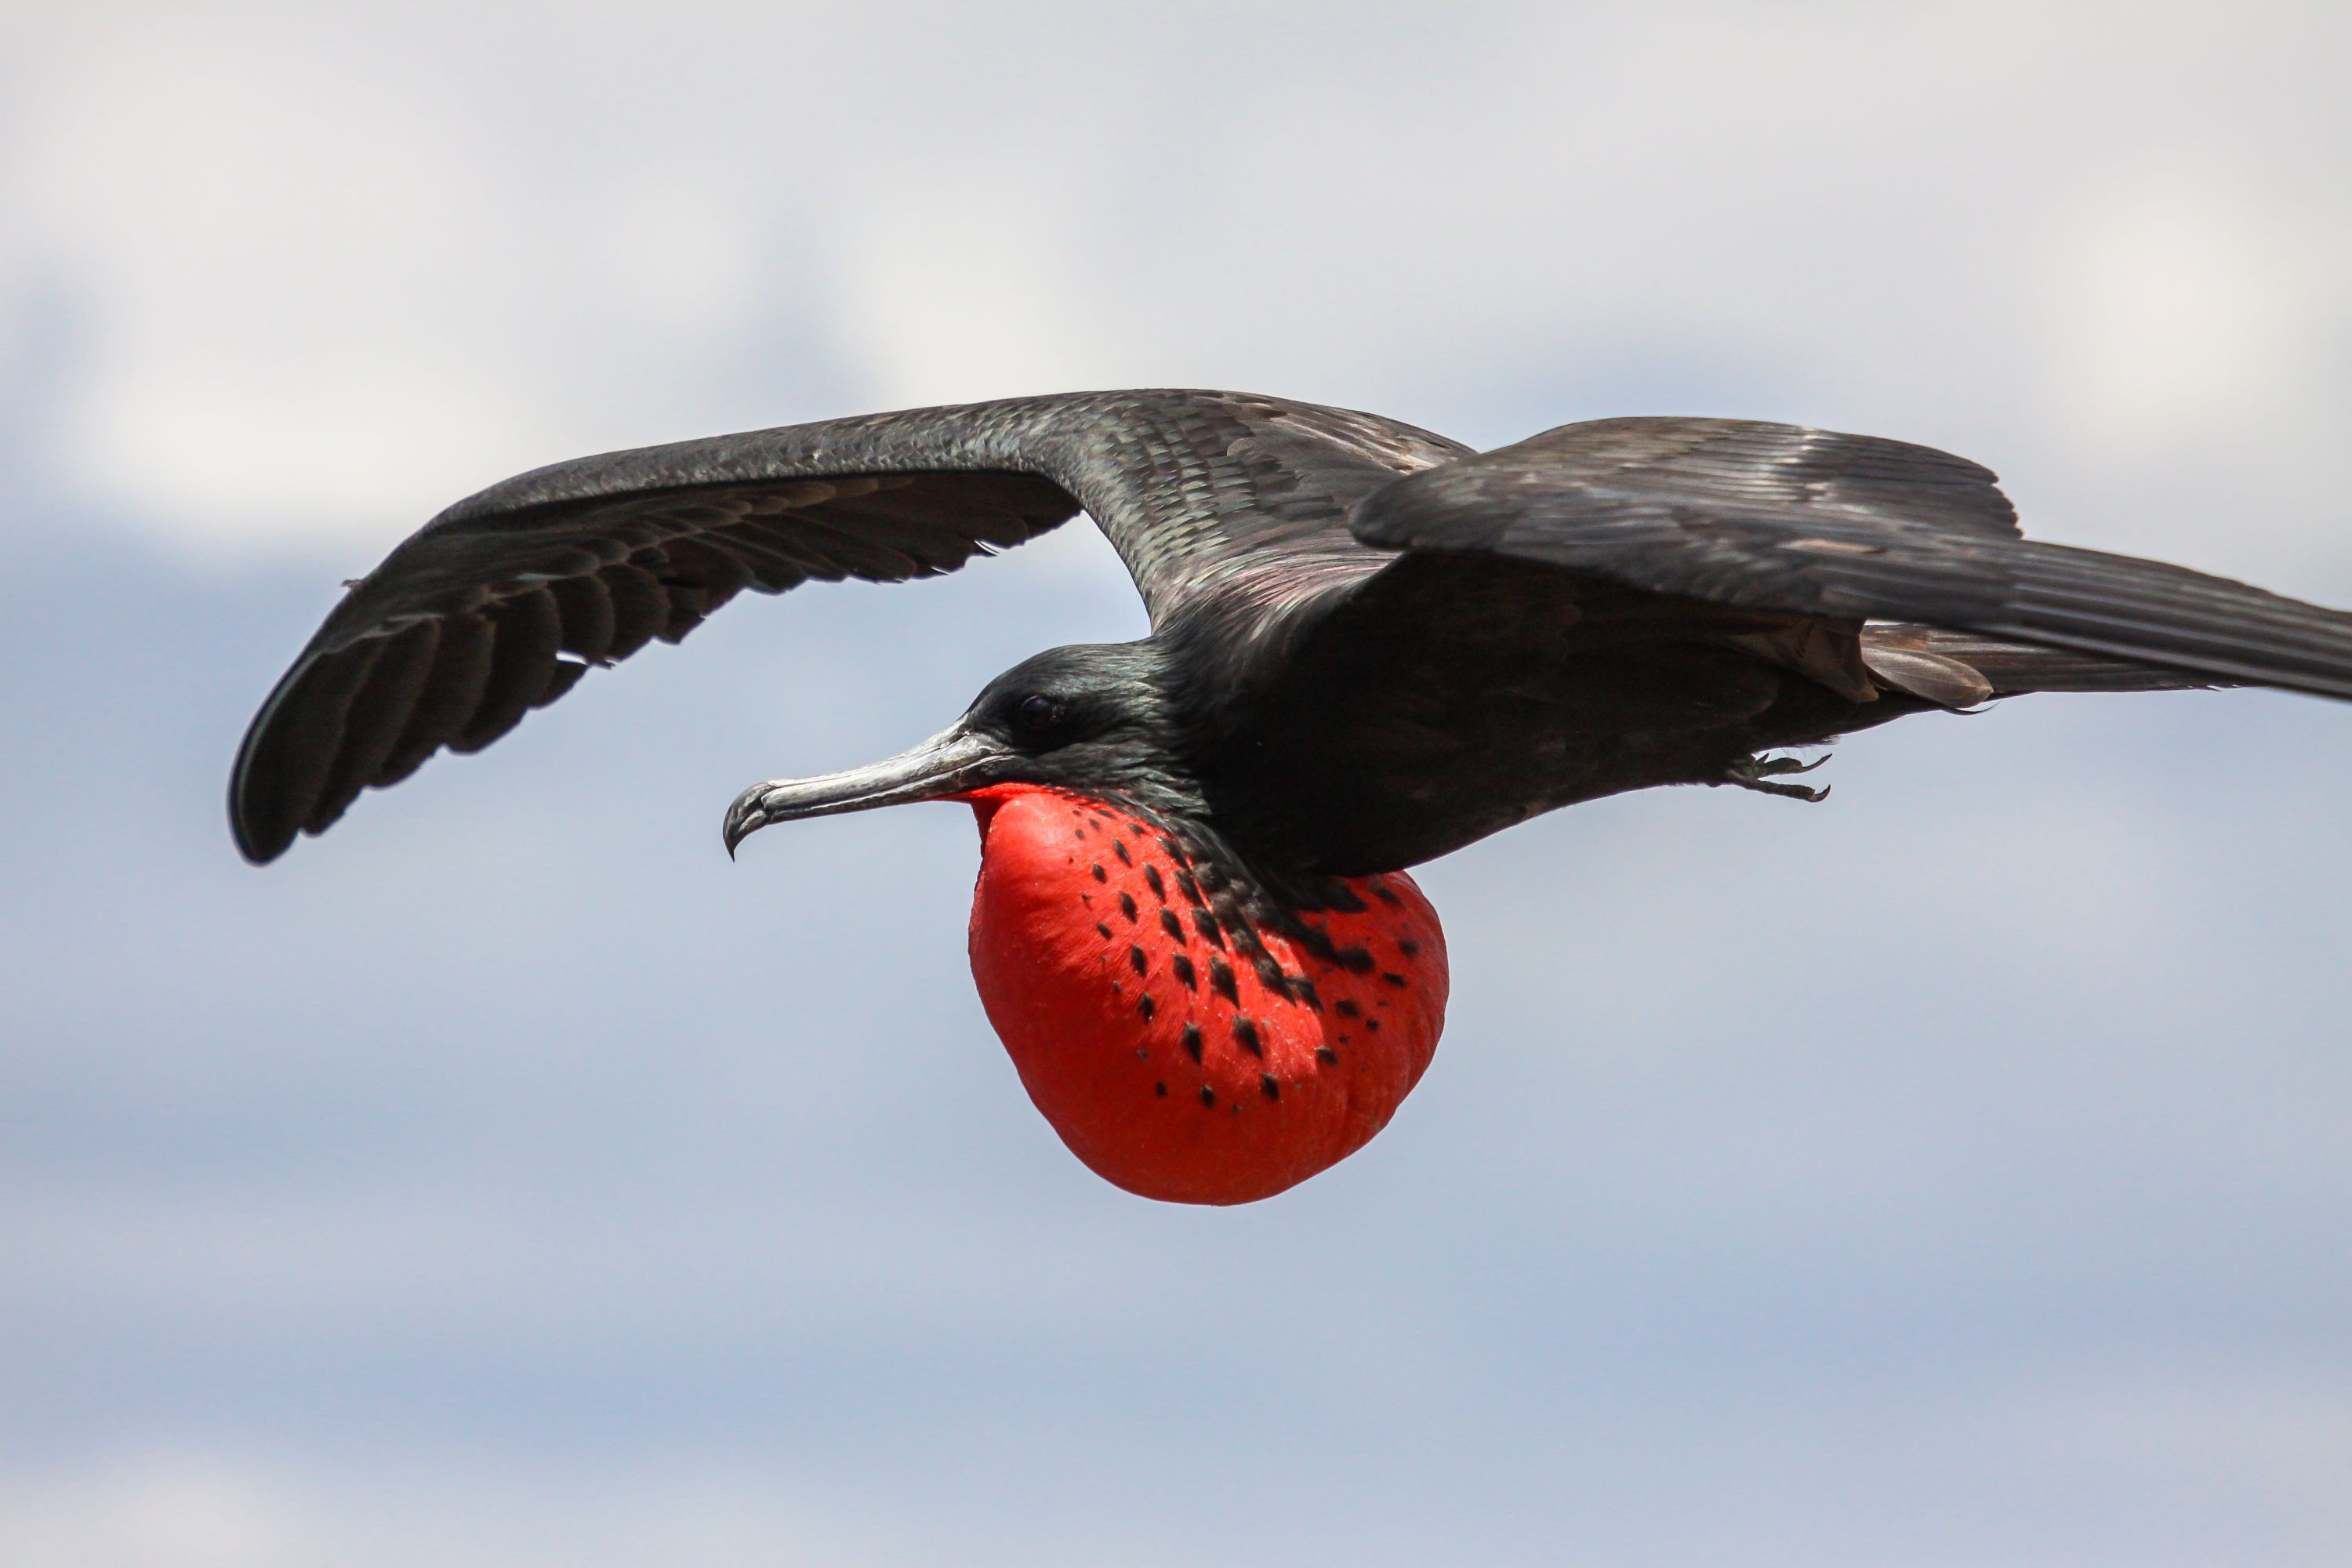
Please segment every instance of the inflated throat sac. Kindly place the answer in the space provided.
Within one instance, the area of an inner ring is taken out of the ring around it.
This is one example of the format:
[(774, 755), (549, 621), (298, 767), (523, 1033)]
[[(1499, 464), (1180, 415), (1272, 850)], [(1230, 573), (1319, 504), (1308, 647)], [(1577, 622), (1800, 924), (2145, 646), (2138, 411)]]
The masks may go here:
[(1054, 790), (994, 790), (972, 799), (984, 845), (970, 927), (971, 966), (985, 1009), (1033, 1100), (1080, 1161), (1129, 1192), (1171, 1202), (1238, 1205), (1281, 1192), (1356, 1152), (1385, 1125), (1429, 1065), (1442, 1027), (1448, 975), (1437, 915), (1410, 878), (1399, 873), (1350, 880), (1364, 910), (1305, 916), (1329, 937), (1331, 958), (1272, 931), (1228, 931), (1211, 909), (1180, 848), (1151, 826), (1098, 803)]

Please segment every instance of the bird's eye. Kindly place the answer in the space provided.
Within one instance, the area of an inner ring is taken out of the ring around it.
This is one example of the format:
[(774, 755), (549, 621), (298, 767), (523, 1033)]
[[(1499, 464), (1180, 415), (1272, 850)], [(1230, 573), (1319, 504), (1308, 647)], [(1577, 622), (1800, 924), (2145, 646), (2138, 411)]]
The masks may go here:
[(1018, 706), (1017, 714), (1023, 727), (1033, 731), (1048, 731), (1058, 723), (1063, 714), (1062, 704), (1051, 698), (1038, 693), (1028, 697)]

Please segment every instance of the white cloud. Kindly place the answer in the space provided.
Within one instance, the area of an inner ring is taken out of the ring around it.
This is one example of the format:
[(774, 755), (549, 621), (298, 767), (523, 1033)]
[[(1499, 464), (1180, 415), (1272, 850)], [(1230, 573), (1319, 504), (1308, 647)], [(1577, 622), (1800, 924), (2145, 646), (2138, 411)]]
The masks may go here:
[(26, 204), (46, 243), (33, 266), (69, 300), (86, 343), (64, 395), (62, 465), (91, 498), (222, 542), (423, 515), (446, 499), (455, 476), (492, 472), (548, 431), (546, 391), (519, 375), (496, 325), (529, 281), (509, 247), (467, 239), (499, 233), (496, 177), (437, 124), (364, 78), (205, 28), (154, 24), (122, 37), (82, 37), (50, 62), (22, 167)]
[(658, 159), (597, 160), (549, 188), (522, 150), (500, 142), (478, 105), (298, 28), (152, 17), (125, 33), (81, 31), (53, 50), (20, 122), (11, 197), (28, 220), (11, 265), (20, 288), (42, 286), (65, 301), (81, 342), (64, 386), (59, 465), (82, 492), (205, 545), (305, 544), (343, 530), (394, 537), (458, 494), (521, 467), (567, 455), (600, 408), (642, 392), (656, 356), (707, 357), (726, 342), (763, 282), (751, 224), (701, 170), (667, 170)]
[(844, 339), (859, 344), (875, 399), (885, 405), (917, 405), (1069, 389), (1091, 384), (1091, 372), (1107, 358), (1087, 294), (1070, 275), (1069, 259), (1084, 237), (1069, 230), (1066, 207), (1010, 178), (983, 189), (969, 184), (905, 182), (854, 205), (842, 225), (836, 264)]
[(2105, 182), (2079, 195), (2053, 246), (2050, 339), (2059, 408), (2072, 428), (2102, 457), (2137, 458), (2189, 447), (2229, 450), (2281, 421), (2303, 433), (2343, 398), (2343, 361), (2352, 343), (2352, 258), (2343, 206), (2282, 207), (2266, 199), (2270, 182), (2257, 169), (2234, 170), (2235, 177), (2168, 168)]
[(61, 290), (83, 337), (65, 386), (60, 460), (69, 482), (197, 545), (266, 549), (341, 532), (380, 542), (481, 481), (580, 449), (891, 403), (1073, 384), (1202, 382), (1373, 403), (1491, 438), (1631, 403), (1828, 420), (1953, 444), (2063, 489), (2122, 495), (2149, 452), (2195, 478), (2246, 475), (2279, 559), (2330, 550), (2337, 530), (2302, 436), (2344, 422), (2352, 121), (2322, 63), (2346, 38), (2327, 8), (1964, 8), (1884, 13), (1690, 5), (1623, 11), (1491, 5), (1455, 17), (1374, 21), (1349, 8), (785, 8), (579, 9), (552, 35), (524, 7), (324, 16), (294, 8), (56, 21), (28, 45), (30, 93), (0, 131), (22, 233), (0, 255), (0, 289)]

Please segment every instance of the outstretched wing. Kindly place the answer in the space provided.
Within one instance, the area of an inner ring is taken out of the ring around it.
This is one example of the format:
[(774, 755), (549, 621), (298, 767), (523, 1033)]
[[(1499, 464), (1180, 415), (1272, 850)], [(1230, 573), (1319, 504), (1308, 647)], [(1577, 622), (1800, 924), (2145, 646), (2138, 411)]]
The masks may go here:
[(1085, 507), (1125, 559), (1157, 622), (1247, 577), (1255, 564), (1316, 552), (1360, 572), (1382, 559), (1352, 542), (1343, 523), (1358, 500), (1400, 475), (1465, 449), (1369, 416), (1227, 393), (1083, 394), (891, 414), (762, 431), (578, 459), (510, 479), (446, 510), (352, 587), (268, 699), (246, 736), (232, 774), (229, 812), (239, 849), (259, 863), (333, 823), (362, 789), (402, 780), (439, 748), (477, 751), (571, 688), (590, 665), (615, 663), (656, 637), (675, 642), (741, 589), (778, 593), (811, 579), (893, 581), (936, 574), (1057, 526)]
[(2024, 541), (1990, 471), (1949, 455), (1904, 443), (1765, 423), (1716, 419), (1624, 418), (1574, 425), (1396, 481), (1367, 499), (1351, 523), (1360, 541), (1386, 549), (1471, 553), (1535, 563), (1687, 602), (1842, 622), (1895, 621), (2070, 650), (2212, 678), (2352, 699), (2352, 616), (2161, 563)]

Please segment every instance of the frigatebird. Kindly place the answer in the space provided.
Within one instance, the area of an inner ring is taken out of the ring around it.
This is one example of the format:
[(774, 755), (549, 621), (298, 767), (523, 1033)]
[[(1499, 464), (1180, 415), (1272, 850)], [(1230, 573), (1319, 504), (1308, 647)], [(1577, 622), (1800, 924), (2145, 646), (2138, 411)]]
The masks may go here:
[(229, 802), (236, 844), (257, 864), (336, 821), (363, 788), (398, 783), (437, 750), (478, 751), (599, 666), (684, 634), (738, 593), (851, 577), (887, 583), (941, 574), (1087, 513), (1124, 559), (1151, 617), (1142, 640), (1045, 651), (1001, 675), (941, 733), (888, 762), (747, 789), (725, 816), (726, 847), (773, 823), (927, 799), (969, 802), (982, 834), (970, 956), (987, 1013), (1038, 1107), (1085, 1163), (1126, 1189), (1167, 1200), (1234, 1204), (1275, 1194), (1351, 1153), (1381, 1128), (1428, 1064), (1442, 1025), (1448, 973), (1439, 921), (1405, 869), (1553, 808), (1640, 787), (1706, 784), (1819, 800), (1790, 752), (1905, 716), (2027, 693), (2256, 685), (2352, 699), (2352, 616), (2159, 563), (2028, 541), (1988, 468), (1916, 444), (1743, 419), (1633, 417), (1567, 425), (1488, 453), (1370, 414), (1219, 391), (1134, 391), (1033, 397), (802, 425), (586, 458), (514, 477), (447, 509), (352, 587), (262, 706), (236, 761)]

